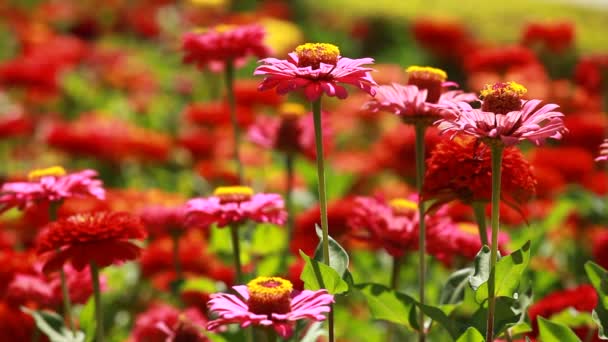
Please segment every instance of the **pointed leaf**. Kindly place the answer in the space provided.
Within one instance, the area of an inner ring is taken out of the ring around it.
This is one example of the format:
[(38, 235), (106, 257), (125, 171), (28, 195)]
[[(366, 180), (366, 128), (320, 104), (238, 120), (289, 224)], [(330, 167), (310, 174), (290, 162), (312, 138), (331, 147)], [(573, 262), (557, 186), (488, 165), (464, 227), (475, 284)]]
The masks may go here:
[(313, 290), (326, 289), (331, 294), (339, 294), (349, 290), (348, 284), (342, 278), (334, 269), (307, 256), (304, 252), (300, 250), (300, 256), (305, 260), (305, 265), (302, 271), (300, 278), (304, 283), (306, 290)]
[[(342, 276), (344, 275), (347, 270), (349, 263), (349, 257), (345, 249), (329, 235), (328, 242), (329, 240), (328, 246), (329, 248), (330, 266), (335, 270)], [(323, 238), (322, 229), (317, 225), (315, 225), (315, 229), (316, 233), (320, 240), (315, 251), (314, 259), (321, 262), (323, 261)]]
[(455, 341), (458, 342), (485, 342), (484, 336), (482, 336), (480, 332), (476, 329), (474, 327), (470, 327)]
[(490, 273), (490, 257), (491, 253), (490, 248), (485, 244), (478, 253), (475, 258), (474, 265), (475, 270), (473, 275), (469, 277), (469, 282), (472, 288), (476, 290), (484, 283), (489, 279)]
[(442, 289), (439, 302), (442, 304), (454, 304), (460, 302), (464, 299), (464, 291), (466, 286), (470, 280), (470, 276), (474, 275), (474, 270), (471, 268), (465, 268), (456, 271), (450, 275), (446, 283)]
[(355, 286), (366, 299), (372, 316), (375, 319), (388, 321), (402, 325), (412, 329), (409, 320), (411, 310), (413, 310), (415, 303), (414, 299), (402, 293), (396, 291), (380, 284), (368, 283), (366, 284), (360, 284)]
[(460, 335), (458, 324), (457, 322), (449, 317), (449, 311), (445, 312), (442, 308), (416, 303), (417, 307), (424, 312), (424, 314), (438, 323), (444, 328), (445, 328), (450, 335), (455, 339)]
[(608, 290), (607, 288), (608, 272), (600, 266), (590, 261), (585, 264), (585, 268), (587, 275), (596, 291), (598, 296), (598, 303), (593, 312), (592, 317), (598, 326), (598, 334), (600, 338), (605, 340), (608, 339)]
[(561, 324), (553, 322), (542, 317), (538, 317), (538, 322), (540, 334), (540, 337), (543, 342), (581, 342), (581, 341), (572, 330), (565, 326)]

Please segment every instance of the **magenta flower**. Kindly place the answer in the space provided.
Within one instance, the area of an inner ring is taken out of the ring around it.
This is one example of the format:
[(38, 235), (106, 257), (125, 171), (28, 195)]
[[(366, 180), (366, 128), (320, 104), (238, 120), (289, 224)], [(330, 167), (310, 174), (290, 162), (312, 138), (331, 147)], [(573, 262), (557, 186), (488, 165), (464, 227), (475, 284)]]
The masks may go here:
[(596, 162), (603, 161), (608, 161), (608, 139), (605, 139), (603, 143), (600, 146), (600, 154), (595, 160)]
[(215, 190), (214, 195), (206, 198), (198, 198), (188, 201), (186, 208), (189, 224), (206, 227), (214, 223), (219, 227), (225, 227), (231, 224), (238, 223), (248, 220), (263, 223), (271, 223), (279, 225), (284, 224), (287, 218), (287, 214), (284, 208), (284, 202), (280, 195), (276, 194), (266, 194), (264, 193), (254, 194), (252, 188), (241, 186), (230, 186), (228, 187), (220, 187)]
[(334, 302), (334, 298), (324, 290), (313, 291), (305, 290), (300, 292), (294, 291), (290, 281), (277, 277), (259, 277), (251, 281), (247, 285), (233, 286), (238, 295), (220, 293), (212, 294), (208, 305), (210, 312), (216, 313), (219, 317), (207, 324), (208, 330), (213, 331), (227, 324), (239, 323), (241, 327), (247, 327), (251, 325), (259, 325), (273, 328), (277, 334), (284, 338), (290, 337), (293, 332), (293, 326), (297, 320), (306, 319), (321, 321), (325, 319), (325, 313), (330, 312), (330, 304)]
[(374, 112), (381, 111), (391, 112), (400, 116), (404, 122), (412, 124), (421, 121), (428, 126), (448, 113), (460, 102), (472, 102), (477, 100), (477, 95), (470, 93), (465, 93), (459, 90), (446, 91), (447, 87), (455, 86), (454, 82), (446, 82), (447, 74), (442, 70), (430, 67), (411, 66), (406, 70), (409, 76), (407, 85), (396, 84), (377, 86), (375, 97), (366, 104), (364, 108)]
[(245, 25), (237, 26), (223, 25), (212, 28), (207, 31), (202, 33), (192, 32), (186, 33), (183, 37), (183, 44), (182, 48), (185, 52), (184, 63), (196, 63), (201, 69), (206, 67), (215, 72), (221, 72), (227, 62), (232, 62), (237, 66), (243, 65), (249, 56), (256, 56), (259, 58), (267, 57), (270, 53), (270, 49), (264, 42), (265, 33), (264, 28), (258, 25)]
[(105, 192), (101, 180), (95, 179), (97, 172), (93, 170), (85, 170), (69, 174), (61, 167), (52, 167), (47, 169), (35, 170), (29, 173), (27, 182), (10, 182), (3, 184), (0, 190), (0, 213), (14, 207), (21, 209), (32, 206), (38, 202), (56, 202), (67, 198), (92, 196), (98, 199), (105, 199)]
[[(282, 106), (279, 112), (281, 117), (259, 116), (254, 124), (248, 129), (248, 137), (250, 141), (264, 148), (277, 150), (286, 153), (298, 153), (314, 160), (316, 157), (315, 135), (313, 117), (311, 113), (307, 113), (301, 105), (293, 103), (289, 103)], [(333, 133), (323, 116), (323, 139), (324, 151), (327, 152), (331, 147), (332, 143)]]
[(184, 231), (187, 227), (186, 216), (187, 212), (185, 206), (167, 206), (155, 205), (153, 206), (144, 207), (141, 211), (139, 215), (146, 229), (151, 237), (159, 237), (167, 234), (180, 233)]
[[(391, 256), (401, 257), (408, 251), (414, 251), (418, 249), (419, 232), (418, 228), (420, 220), (417, 196), (414, 195), (407, 199), (395, 199), (388, 202), (381, 199), (368, 197), (359, 197), (355, 199), (356, 203), (352, 216), (348, 221), (348, 225), (357, 230), (362, 228), (368, 231), (369, 236), (362, 236), (361, 238), (379, 247), (384, 248)], [(445, 227), (453, 223), (445, 213), (445, 206), (433, 214), (426, 214), (425, 219), (427, 237), (440, 233)]]
[(469, 104), (462, 102), (458, 104), (459, 110), (453, 117), (447, 117), (439, 121), (440, 132), (450, 134), (452, 138), (459, 133), (465, 133), (486, 141), (495, 140), (500, 141), (507, 146), (515, 145), (521, 141), (528, 140), (537, 145), (542, 144), (547, 138), (560, 139), (567, 130), (564, 126), (561, 112), (555, 111), (559, 106), (555, 104), (546, 104), (541, 106), (541, 100), (522, 100), (521, 96), (527, 91), (524, 87), (514, 82), (506, 82), (487, 86), (481, 91), (482, 103), (481, 109), (473, 109)]
[(369, 73), (374, 70), (361, 65), (371, 64), (375, 61), (371, 58), (353, 59), (342, 57), (338, 48), (332, 44), (318, 43), (307, 43), (296, 48), (294, 52), (288, 54), (288, 60), (281, 60), (274, 58), (267, 58), (259, 61), (263, 64), (255, 70), (254, 75), (267, 75), (258, 88), (262, 91), (276, 88), (276, 92), (282, 95), (301, 88), (309, 101), (315, 101), (324, 93), (331, 97), (346, 98), (348, 94), (346, 89), (338, 83), (350, 84), (374, 96), (376, 83)]

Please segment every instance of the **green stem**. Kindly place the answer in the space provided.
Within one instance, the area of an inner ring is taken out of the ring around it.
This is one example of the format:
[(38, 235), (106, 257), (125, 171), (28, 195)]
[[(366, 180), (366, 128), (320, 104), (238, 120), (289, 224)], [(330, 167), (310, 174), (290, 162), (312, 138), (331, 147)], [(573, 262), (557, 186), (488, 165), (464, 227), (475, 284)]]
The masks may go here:
[[(398, 257), (393, 257), (393, 262), (390, 281), (390, 285), (392, 289), (396, 291), (398, 290), (400, 273), (401, 266), (403, 261), (403, 257)], [(391, 342), (395, 333), (395, 325), (392, 323), (387, 323), (386, 341)]]
[(295, 214), (293, 206), (294, 173), (294, 161), (295, 157), (293, 153), (288, 152), (285, 156), (286, 185), (285, 199), (287, 214), (287, 239), (282, 258), (281, 259), (281, 269), (286, 268), (290, 249), (290, 243), (293, 238), (294, 231), (295, 227)]
[(172, 241), (172, 254), (174, 267), (176, 275), (175, 281), (179, 281), (183, 278), (179, 249), (180, 249), (179, 244), (181, 235), (180, 232), (176, 231), (172, 231), (171, 233)]
[(233, 84), (235, 76), (234, 63), (231, 61), (227, 61), (225, 71), (225, 79), (226, 91), (229, 107), (234, 136), (234, 148), (233, 153), (236, 164), (239, 184), (243, 184), (244, 178), (243, 171), (243, 167), (240, 155), (240, 130), (238, 123), (236, 109), (236, 103)]
[(487, 229), (485, 212), (484, 203), (482, 202), (473, 202), (471, 205), (473, 209), (476, 222), (477, 222), (479, 235), (482, 245), (488, 245)]
[(237, 283), (240, 284), (243, 280), (242, 268), (241, 264), (240, 255), (240, 248), (238, 230), (238, 225), (230, 225), (233, 253), (234, 265), (237, 278)]
[[(315, 133), (316, 155), (317, 165), (318, 185), (321, 219), (321, 224), (323, 241), (322, 243), (323, 261), (326, 265), (330, 265), (329, 246), (328, 220), (327, 215), (327, 206), (326, 191), (325, 176), (324, 157), (322, 133), (321, 110), (321, 98), (311, 103), (314, 121)], [(333, 315), (333, 306), (328, 315), (328, 336), (329, 342), (334, 342)]]
[[(424, 142), (426, 126), (423, 122), (415, 125), (415, 152), (416, 166), (416, 186), (419, 198), (418, 208), (419, 214), (419, 297), (419, 301), (423, 306), (425, 303), (425, 292), (426, 270), (426, 240), (425, 217), (425, 207), (421, 197), (425, 168), (425, 149)], [(426, 339), (424, 321), (424, 312), (420, 309), (419, 316), (419, 322), (420, 326), (419, 335), (419, 341), (424, 342)]]
[(488, 316), (486, 338), (487, 341), (493, 341), (494, 335), (495, 296), (495, 267), (497, 260), (498, 240), (500, 212), (499, 208), (500, 200), (501, 170), (503, 150), (503, 145), (491, 145), (492, 161), (492, 195), (491, 199), (492, 203), (491, 212), (492, 240), (491, 246), (490, 267), (490, 276), (488, 280)]
[(99, 270), (95, 262), (91, 260), (90, 264), (90, 268), (93, 285), (94, 299), (95, 304), (96, 322), (96, 335), (97, 337), (96, 342), (104, 342), (104, 332), (103, 313), (101, 301), (101, 297), (99, 275)]
[(276, 342), (277, 340), (277, 335), (273, 328), (271, 327), (263, 329), (265, 330), (265, 333), (267, 342)]
[[(59, 271), (63, 303), (64, 318), (67, 323), (68, 328), (74, 333), (74, 325), (71, 318), (71, 303), (69, 294), (69, 290), (63, 265), (62, 266)], [(57, 220), (58, 215), (58, 211), (61, 205), (62, 205), (62, 201), (54, 201), (49, 203), (49, 220), (52, 222)], [(61, 252), (57, 248), (57, 253)]]

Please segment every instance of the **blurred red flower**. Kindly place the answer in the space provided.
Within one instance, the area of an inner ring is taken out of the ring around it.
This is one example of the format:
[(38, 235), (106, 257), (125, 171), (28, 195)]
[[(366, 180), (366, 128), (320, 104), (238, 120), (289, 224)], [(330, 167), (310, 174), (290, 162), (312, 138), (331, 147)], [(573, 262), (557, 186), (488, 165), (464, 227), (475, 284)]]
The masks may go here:
[(592, 55), (581, 58), (575, 69), (575, 73), (574, 77), (577, 83), (584, 87), (588, 92), (595, 94), (600, 94), (608, 81), (605, 78), (608, 71), (608, 54), (603, 55)]
[(500, 74), (504, 74), (510, 69), (516, 67), (521, 67), (533, 64), (540, 64), (534, 53), (526, 47), (515, 45), (510, 46), (488, 47), (475, 49), (467, 54), (464, 62), (465, 68), (468, 72), (496, 72)]
[(549, 168), (558, 172), (564, 179), (568, 183), (581, 183), (590, 176), (595, 166), (594, 159), (594, 155), (586, 150), (578, 147), (538, 147), (532, 152), (530, 158), (532, 166), (536, 168)]
[(470, 52), (474, 44), (471, 36), (462, 23), (456, 21), (452, 21), (426, 18), (419, 18), (414, 21), (411, 28), (416, 42), (435, 56), (441, 59), (448, 59), (455, 58), (459, 60), (463, 58), (466, 54)]
[(570, 22), (539, 23), (530, 23), (523, 29), (522, 42), (523, 45), (532, 47), (537, 46), (555, 53), (561, 53), (573, 47), (575, 40), (575, 32), (574, 25)]
[[(192, 103), (185, 108), (182, 115), (190, 122), (203, 126), (209, 126), (213, 127), (221, 125), (227, 125), (231, 124), (229, 106), (227, 102), (207, 102), (205, 103)], [(254, 114), (249, 106), (237, 105), (236, 110), (238, 124), (245, 127), (251, 124), (254, 119)]]

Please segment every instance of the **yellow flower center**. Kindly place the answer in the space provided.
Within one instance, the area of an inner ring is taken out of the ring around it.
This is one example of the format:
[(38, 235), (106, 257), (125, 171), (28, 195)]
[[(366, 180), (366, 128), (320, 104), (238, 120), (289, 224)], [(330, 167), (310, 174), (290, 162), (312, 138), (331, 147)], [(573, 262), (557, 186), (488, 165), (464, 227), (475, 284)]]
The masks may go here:
[(478, 229), (476, 224), (466, 222), (462, 222), (457, 224), (457, 228), (463, 232), (470, 234), (477, 235), (478, 233)]
[(57, 166), (47, 168), (43, 169), (35, 169), (28, 173), (28, 178), (31, 182), (32, 181), (39, 179), (43, 177), (53, 176), (54, 177), (58, 177), (66, 175), (66, 171), (63, 167)]
[(310, 66), (314, 69), (318, 69), (321, 63), (333, 65), (336, 65), (340, 54), (339, 48), (334, 45), (326, 43), (307, 43), (296, 47), (295, 52), (298, 58), (298, 67), (306, 67)]
[(440, 69), (426, 66), (411, 66), (406, 69), (406, 73), (408, 74), (408, 84), (417, 86), (417, 88), (427, 90), (427, 95), (426, 102), (437, 103), (443, 90), (443, 82), (445, 82), (447, 78), (446, 72)]
[(298, 103), (291, 102), (287, 102), (287, 103), (282, 104), (279, 109), (279, 112), (282, 117), (289, 117), (287, 118), (295, 117), (299, 117), (305, 115), (307, 112), (307, 108), (302, 105)]
[(487, 85), (481, 90), (480, 95), (483, 101), (482, 108), (483, 111), (499, 114), (505, 114), (512, 111), (521, 110), (522, 106), (521, 100), (523, 96), (528, 90), (522, 85), (515, 82), (510, 81), (508, 82), (501, 82)]
[(227, 186), (216, 188), (214, 192), (214, 196), (218, 197), (221, 203), (237, 202), (241, 202), (249, 200), (253, 196), (254, 192), (252, 188), (244, 186)]
[(389, 202), (389, 206), (393, 209), (393, 212), (397, 215), (409, 215), (413, 214), (418, 210), (418, 206), (416, 202), (406, 199), (400, 198), (398, 199), (394, 199)]
[(261, 276), (254, 279), (247, 284), (249, 294), (248, 307), (250, 311), (259, 314), (264, 314), (269, 315), (273, 313), (285, 314), (291, 310), (291, 300), (290, 295), (293, 290), (293, 286), (291, 282), (285, 279), (278, 277), (265, 277)]

